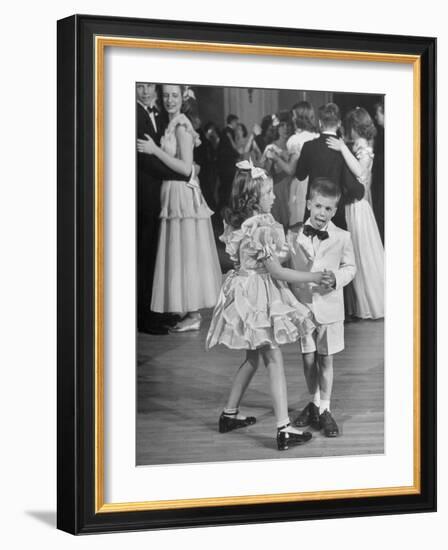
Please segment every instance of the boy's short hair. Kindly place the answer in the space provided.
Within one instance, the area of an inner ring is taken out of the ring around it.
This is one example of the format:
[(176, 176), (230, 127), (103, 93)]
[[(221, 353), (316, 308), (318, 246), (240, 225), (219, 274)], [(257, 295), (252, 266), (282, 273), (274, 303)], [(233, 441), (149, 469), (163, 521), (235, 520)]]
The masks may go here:
[(341, 117), (340, 110), (337, 104), (330, 102), (320, 107), (318, 111), (318, 117), (320, 121), (324, 127), (335, 126), (341, 122)]
[(229, 124), (233, 123), (235, 121), (240, 120), (237, 118), (239, 117), (234, 114), (229, 114), (226, 119), (226, 123)]
[(331, 180), (327, 178), (323, 177), (316, 177), (311, 183), (309, 193), (309, 198), (312, 199), (315, 195), (319, 194), (325, 197), (335, 198), (339, 201), (341, 194), (341, 190), (339, 186)]

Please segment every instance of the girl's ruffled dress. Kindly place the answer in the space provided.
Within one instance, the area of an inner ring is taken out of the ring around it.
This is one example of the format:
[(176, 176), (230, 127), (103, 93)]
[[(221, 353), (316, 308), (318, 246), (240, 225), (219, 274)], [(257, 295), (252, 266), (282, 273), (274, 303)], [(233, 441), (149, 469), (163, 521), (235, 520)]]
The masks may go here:
[(277, 348), (279, 345), (296, 342), (300, 337), (312, 331), (315, 327), (310, 310), (296, 299), (285, 282), (273, 279), (264, 266), (264, 261), (274, 254), (281, 260), (285, 258), (287, 246), (283, 227), (269, 214), (260, 214), (247, 219), (238, 230), (227, 225), (223, 234), (219, 239), (226, 244), (226, 250), (235, 264), (235, 269), (230, 271), (225, 278), (213, 315), (205, 346), (209, 348), (218, 344), (223, 344), (232, 349), (256, 349), (263, 347)]

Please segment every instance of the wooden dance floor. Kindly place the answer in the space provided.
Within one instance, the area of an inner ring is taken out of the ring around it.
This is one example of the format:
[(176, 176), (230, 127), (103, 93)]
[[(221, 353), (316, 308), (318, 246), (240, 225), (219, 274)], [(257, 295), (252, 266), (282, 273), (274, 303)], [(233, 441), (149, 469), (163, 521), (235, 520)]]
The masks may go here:
[[(257, 417), (257, 424), (221, 435), (217, 429), (218, 418), (226, 401), (233, 376), (244, 356), (244, 352), (232, 351), (220, 346), (208, 352), (204, 351), (204, 342), (209, 323), (210, 312), (204, 319), (202, 331), (162, 336), (138, 334), (136, 465), (192, 463), (238, 460), (347, 455), (380, 454), (384, 452), (384, 321), (362, 321), (345, 324), (346, 349), (335, 357), (335, 377), (331, 409), (342, 431), (339, 438), (326, 438), (318, 432), (313, 432), (313, 439), (306, 444), (281, 453), (276, 449), (276, 428), (270, 398), (267, 371), (260, 367), (243, 399), (240, 412)], [(309, 401), (297, 345), (283, 346), (291, 418)]]

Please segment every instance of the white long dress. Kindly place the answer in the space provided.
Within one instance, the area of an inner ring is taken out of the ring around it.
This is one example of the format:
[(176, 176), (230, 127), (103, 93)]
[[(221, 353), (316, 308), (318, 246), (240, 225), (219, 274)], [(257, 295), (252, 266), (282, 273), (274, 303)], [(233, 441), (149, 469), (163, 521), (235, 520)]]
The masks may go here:
[[(308, 185), (308, 176), (304, 181), (299, 181), (295, 176), (290, 183), (289, 192), (289, 225), (292, 226), (304, 220), (306, 205), (306, 200)], [(295, 134), (288, 139), (287, 145), (287, 149), (291, 156), (295, 156), (299, 159), (303, 144), (319, 137), (318, 133), (298, 129)]]
[(355, 294), (355, 300), (349, 313), (363, 319), (376, 319), (384, 317), (384, 250), (377, 224), (372, 210), (370, 189), (371, 183), (371, 172), (373, 160), (373, 149), (364, 138), (360, 138), (354, 143), (353, 151), (363, 168), (363, 172), (359, 180), (365, 187), (365, 198), (345, 206), (347, 227), (351, 234), (354, 248), (357, 270), (353, 283)]
[[(220, 290), (222, 278), (210, 217), (213, 213), (209, 208), (201, 192), (197, 178), (189, 182), (179, 181), (164, 181), (161, 188), (161, 220), (151, 302), (151, 310), (157, 312), (173, 312), (180, 313), (193, 312), (203, 308), (210, 308), (215, 306)], [(177, 125), (183, 125), (193, 138), (193, 147), (201, 143), (187, 116), (181, 114), (171, 120), (161, 141), (161, 148), (173, 157), (178, 157), (179, 153), (176, 135)]]

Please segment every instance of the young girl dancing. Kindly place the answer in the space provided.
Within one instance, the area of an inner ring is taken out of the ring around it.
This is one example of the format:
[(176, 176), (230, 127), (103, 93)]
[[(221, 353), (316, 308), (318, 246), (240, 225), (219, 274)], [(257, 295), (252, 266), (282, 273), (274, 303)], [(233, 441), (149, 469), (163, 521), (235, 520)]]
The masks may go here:
[(246, 349), (246, 357), (235, 376), (226, 406), (219, 419), (219, 431), (222, 433), (254, 424), (257, 419), (239, 415), (239, 404), (258, 367), (259, 361), (263, 360), (269, 374), (270, 389), (277, 425), (277, 448), (285, 451), (289, 446), (303, 444), (311, 439), (311, 433), (299, 431), (291, 426), (288, 414), (286, 382), (280, 345), (295, 342), (302, 336), (311, 332), (314, 327), (310, 311), (297, 301), (285, 282), (297, 283), (310, 282), (327, 285), (327, 275), (322, 272), (310, 273), (298, 272), (281, 266), (278, 259), (286, 260), (288, 248), (282, 226), (274, 220), (270, 212), (274, 200), (273, 183), (264, 170), (253, 166), (248, 160), (238, 163), (229, 206), (225, 212), (225, 232), (220, 238), (226, 245), (226, 250), (235, 264), (235, 270), (230, 271), (223, 284), (218, 302), (215, 308), (207, 337), (207, 349), (219, 343), (233, 349)]
[(327, 145), (332, 149), (340, 151), (348, 167), (365, 188), (364, 198), (346, 205), (345, 212), (348, 230), (350, 231), (353, 243), (357, 270), (353, 283), (355, 294), (355, 304), (347, 304), (350, 313), (361, 319), (376, 319), (384, 317), (384, 249), (379, 231), (371, 205), (371, 192), (373, 153), (373, 143), (376, 133), (376, 129), (370, 115), (365, 109), (358, 107), (348, 113), (345, 120), (345, 128), (346, 136), (353, 141), (352, 152), (342, 139), (331, 137), (327, 138)]

